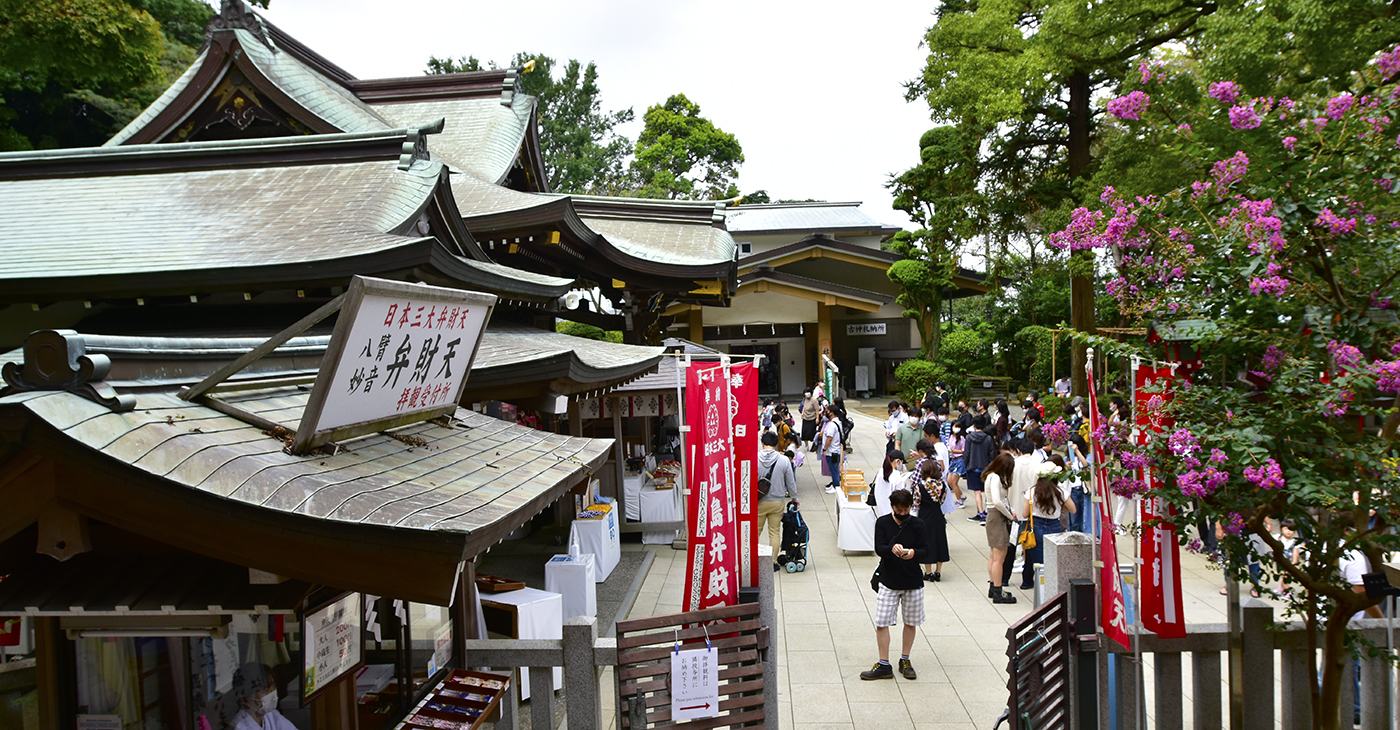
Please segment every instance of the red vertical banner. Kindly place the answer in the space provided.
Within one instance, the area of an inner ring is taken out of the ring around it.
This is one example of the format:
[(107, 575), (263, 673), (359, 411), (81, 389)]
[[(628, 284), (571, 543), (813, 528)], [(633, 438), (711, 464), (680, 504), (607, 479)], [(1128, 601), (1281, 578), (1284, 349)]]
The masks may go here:
[(738, 603), (739, 567), (736, 527), (738, 518), (735, 502), (732, 457), (730, 367), (722, 366), (701, 369), (693, 365), (686, 371), (685, 421), (688, 428), (686, 441), (688, 550), (687, 555), (687, 583), (682, 610), (690, 611)]
[(740, 550), (740, 585), (746, 587), (757, 586), (759, 582), (757, 567), (761, 564), (755, 559), (758, 543), (757, 518), (757, 463), (759, 432), (757, 427), (758, 401), (758, 370), (751, 361), (730, 367), (730, 384), (733, 400), (730, 416), (733, 438), (734, 482), (738, 507), (738, 539)]
[[(1105, 636), (1128, 649), (1130, 640), (1127, 631), (1127, 619), (1122, 585), (1119, 574), (1115, 533), (1111, 530), (1112, 520), (1110, 505), (1111, 494), (1100, 430), (1103, 421), (1098, 406), (1094, 383), (1094, 376), (1090, 365), (1087, 379), (1090, 418), (1093, 485), (1099, 505), (1101, 532), (1099, 536), (1100, 550), (1100, 626)], [(1094, 360), (1091, 354), (1087, 359), (1090, 364)]]
[[(1173, 512), (1169, 504), (1157, 497), (1146, 497), (1141, 500), (1141, 553), (1145, 562), (1141, 585), (1142, 616), (1144, 628), (1164, 638), (1185, 638), (1185, 627), (1180, 568), (1180, 558), (1175, 525), (1170, 522)], [(1134, 411), (1137, 428), (1138, 443), (1142, 445), (1171, 426), (1173, 421), (1165, 409), (1171, 400), (1170, 384), (1172, 376), (1172, 367), (1151, 367), (1139, 363), (1134, 370)], [(1144, 467), (1139, 476), (1155, 491), (1164, 486), (1159, 471)]]

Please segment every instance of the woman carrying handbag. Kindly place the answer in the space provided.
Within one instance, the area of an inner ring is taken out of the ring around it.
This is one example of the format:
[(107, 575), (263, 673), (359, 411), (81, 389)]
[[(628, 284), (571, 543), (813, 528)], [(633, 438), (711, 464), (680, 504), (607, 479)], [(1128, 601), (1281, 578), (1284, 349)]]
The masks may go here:
[(1038, 479), (1035, 485), (1026, 496), (1026, 505), (1030, 520), (1029, 527), (1021, 532), (1020, 543), (1025, 549), (1021, 590), (1031, 590), (1034, 586), (1035, 564), (1043, 562), (1045, 536), (1064, 532), (1062, 516), (1076, 511), (1074, 500), (1060, 488), (1060, 480), (1066, 476), (1063, 459), (1058, 455), (1052, 455), (1040, 467), (1037, 473)]

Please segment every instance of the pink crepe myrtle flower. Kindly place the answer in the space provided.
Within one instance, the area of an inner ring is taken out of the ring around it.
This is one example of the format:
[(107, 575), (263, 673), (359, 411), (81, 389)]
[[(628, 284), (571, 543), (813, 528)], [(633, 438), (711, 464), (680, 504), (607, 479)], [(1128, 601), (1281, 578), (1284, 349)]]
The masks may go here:
[(1349, 344), (1332, 340), (1325, 347), (1336, 363), (1338, 367), (1349, 370), (1355, 370), (1362, 362), (1363, 358), (1359, 349)]
[(1283, 361), (1283, 352), (1276, 346), (1270, 345), (1266, 350), (1261, 360), (1262, 366), (1268, 371), (1275, 371), (1279, 369)]
[(1261, 122), (1261, 118), (1252, 106), (1239, 105), (1231, 107), (1229, 111), (1229, 117), (1231, 124), (1234, 129), (1241, 130), (1254, 129), (1260, 126)]
[(1383, 392), (1400, 392), (1400, 361), (1385, 361), (1375, 360), (1371, 366), (1371, 371), (1376, 377), (1376, 388)]
[(1209, 96), (1222, 104), (1229, 105), (1233, 105), (1240, 95), (1241, 90), (1238, 84), (1232, 81), (1226, 81), (1213, 83), (1209, 85)]
[(1353, 96), (1348, 93), (1343, 93), (1329, 100), (1326, 111), (1326, 116), (1335, 121), (1341, 119), (1352, 107), (1355, 101)]
[(1293, 136), (1285, 136), (1282, 141), (1282, 145), (1290, 152), (1294, 152), (1297, 138)]
[(1280, 466), (1273, 458), (1267, 458), (1259, 467), (1245, 467), (1244, 472), (1245, 479), (1259, 488), (1268, 490), (1285, 488), (1286, 482)]
[(1187, 429), (1181, 428), (1172, 433), (1168, 439), (1168, 447), (1170, 451), (1178, 456), (1186, 456), (1200, 451), (1200, 447), (1198, 441), (1193, 433)]
[(1150, 103), (1150, 96), (1143, 91), (1137, 90), (1126, 95), (1109, 101), (1107, 109), (1110, 114), (1121, 119), (1138, 121), (1142, 113), (1146, 111)]
[(1356, 218), (1342, 218), (1337, 215), (1329, 208), (1324, 208), (1316, 218), (1316, 224), (1327, 229), (1330, 236), (1337, 236), (1351, 233), (1356, 229), (1357, 222)]
[(1222, 526), (1225, 532), (1234, 535), (1239, 535), (1244, 531), (1246, 524), (1244, 519), (1240, 514), (1231, 512), (1222, 522)]
[(1387, 80), (1400, 71), (1400, 46), (1390, 51), (1381, 55), (1377, 60), (1376, 64), (1383, 80)]

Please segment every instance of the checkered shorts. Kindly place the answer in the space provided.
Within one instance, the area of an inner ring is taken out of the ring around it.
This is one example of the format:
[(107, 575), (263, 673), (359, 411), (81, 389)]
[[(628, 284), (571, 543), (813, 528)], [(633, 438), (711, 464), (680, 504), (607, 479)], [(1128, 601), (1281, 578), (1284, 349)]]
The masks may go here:
[(896, 608), (902, 615), (904, 625), (915, 626), (921, 625), (925, 620), (924, 592), (922, 588), (911, 590), (893, 590), (882, 584), (879, 588), (875, 618), (875, 626), (880, 627), (889, 627), (896, 624)]

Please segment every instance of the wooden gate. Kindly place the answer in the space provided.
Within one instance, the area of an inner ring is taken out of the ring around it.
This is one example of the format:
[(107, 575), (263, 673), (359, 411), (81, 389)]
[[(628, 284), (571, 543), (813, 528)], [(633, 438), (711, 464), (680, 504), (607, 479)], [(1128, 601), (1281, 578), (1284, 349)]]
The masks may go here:
[(1061, 592), (1008, 628), (1008, 688), (1010, 692), (1008, 711), (1011, 730), (1038, 730), (1056, 728), (1067, 730), (1071, 727), (1072, 684), (1071, 679), (1071, 645), (1075, 638), (1070, 613), (1069, 592)]
[(696, 648), (684, 642), (706, 639), (706, 623), (712, 645), (718, 652), (719, 716), (675, 723), (673, 727), (698, 729), (761, 726), (765, 725), (763, 666), (762, 661), (769, 644), (769, 630), (761, 624), (759, 603), (746, 603), (741, 605), (616, 622), (618, 706), (621, 727), (631, 730), (672, 724), (669, 687), (671, 654), (678, 640), (686, 648)]

